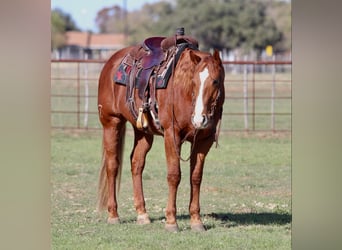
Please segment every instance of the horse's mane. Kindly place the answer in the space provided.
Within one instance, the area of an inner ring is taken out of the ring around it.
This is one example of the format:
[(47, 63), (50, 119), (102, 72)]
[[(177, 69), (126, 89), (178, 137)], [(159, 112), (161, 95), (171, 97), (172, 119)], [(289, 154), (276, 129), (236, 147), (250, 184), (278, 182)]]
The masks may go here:
[[(174, 84), (183, 84), (184, 90), (190, 94), (191, 94), (193, 86), (193, 81), (194, 74), (197, 64), (191, 60), (190, 53), (190, 49), (186, 49), (182, 54), (177, 64), (174, 77)], [(210, 60), (211, 54), (209, 53), (199, 51), (195, 51), (193, 50), (203, 61)]]
[(176, 67), (173, 82), (174, 80), (174, 84), (183, 84), (186, 92), (191, 91), (192, 87), (192, 80), (195, 68), (195, 65), (191, 60), (188, 49), (186, 49), (181, 55)]

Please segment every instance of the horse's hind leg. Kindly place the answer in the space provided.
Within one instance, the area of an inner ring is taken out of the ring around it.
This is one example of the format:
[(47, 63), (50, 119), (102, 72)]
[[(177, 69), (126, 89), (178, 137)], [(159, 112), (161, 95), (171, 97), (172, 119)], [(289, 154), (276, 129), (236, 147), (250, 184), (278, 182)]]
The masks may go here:
[(131, 170), (133, 183), (134, 199), (134, 204), (138, 215), (137, 220), (137, 224), (149, 224), (150, 222), (149, 216), (146, 212), (144, 194), (143, 192), (142, 175), (145, 165), (146, 156), (152, 145), (153, 141), (153, 135), (145, 133), (134, 128), (135, 133), (134, 146), (131, 155)]
[(103, 141), (104, 159), (104, 163), (106, 167), (107, 180), (108, 194), (107, 206), (108, 210), (108, 223), (114, 224), (119, 222), (119, 217), (117, 209), (117, 196), (116, 198), (117, 190), (116, 191), (117, 185), (116, 180), (121, 171), (123, 143), (125, 130), (125, 123), (118, 118), (114, 117), (109, 124), (105, 125), (103, 129)]

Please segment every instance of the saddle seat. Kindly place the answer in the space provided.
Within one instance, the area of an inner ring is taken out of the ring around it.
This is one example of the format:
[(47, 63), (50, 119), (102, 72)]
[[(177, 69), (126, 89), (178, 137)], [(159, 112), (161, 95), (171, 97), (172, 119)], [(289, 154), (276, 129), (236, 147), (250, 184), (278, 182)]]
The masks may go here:
[(151, 37), (146, 39), (145, 39), (142, 46), (147, 51), (146, 55), (142, 57), (142, 67), (145, 69), (151, 68), (151, 67), (159, 65), (161, 61), (162, 61), (164, 57), (164, 53), (161, 47), (161, 42), (166, 38), (164, 37)]
[(142, 60), (141, 58), (142, 66), (145, 70), (151, 67), (160, 65), (160, 64), (166, 56), (165, 53), (172, 47), (182, 43), (191, 44), (195, 47), (198, 48), (198, 41), (193, 38), (189, 36), (184, 35), (180, 35), (176, 37), (173, 36), (169, 37), (150, 37), (144, 40), (143, 44), (142, 42), (142, 47), (143, 47), (147, 54), (143, 55)]

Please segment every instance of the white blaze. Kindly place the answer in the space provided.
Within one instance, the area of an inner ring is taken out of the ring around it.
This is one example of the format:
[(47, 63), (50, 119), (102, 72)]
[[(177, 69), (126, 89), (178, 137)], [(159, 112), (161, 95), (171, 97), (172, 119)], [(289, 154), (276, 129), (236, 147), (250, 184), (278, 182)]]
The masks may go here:
[(203, 122), (203, 118), (202, 114), (204, 106), (203, 101), (203, 93), (204, 85), (205, 81), (209, 75), (208, 69), (207, 68), (203, 68), (205, 69), (199, 74), (200, 78), (200, 82), (201, 82), (198, 95), (196, 100), (195, 107), (194, 116), (193, 120), (195, 124), (199, 124), (199, 125)]

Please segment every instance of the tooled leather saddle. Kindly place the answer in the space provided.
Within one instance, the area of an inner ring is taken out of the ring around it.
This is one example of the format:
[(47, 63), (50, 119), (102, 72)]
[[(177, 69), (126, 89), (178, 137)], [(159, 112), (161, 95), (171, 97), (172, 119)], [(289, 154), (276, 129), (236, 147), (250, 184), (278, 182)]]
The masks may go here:
[[(198, 41), (191, 37), (184, 35), (184, 28), (179, 28), (174, 36), (168, 37), (151, 37), (144, 40), (142, 44), (135, 46), (123, 59), (114, 75), (114, 83), (126, 85), (126, 102), (128, 103), (130, 110), (136, 121), (137, 128), (139, 129), (162, 133), (162, 129), (159, 123), (158, 116), (158, 105), (156, 101), (156, 90), (166, 88), (169, 79), (182, 51), (186, 48), (198, 49)], [(135, 97), (142, 100), (142, 106), (137, 109)], [(133, 95), (136, 88), (138, 91), (138, 96)], [(152, 119), (153, 127), (150, 124)]]

